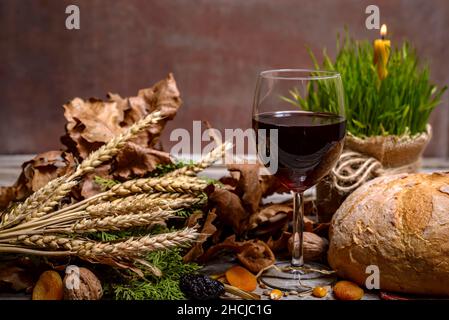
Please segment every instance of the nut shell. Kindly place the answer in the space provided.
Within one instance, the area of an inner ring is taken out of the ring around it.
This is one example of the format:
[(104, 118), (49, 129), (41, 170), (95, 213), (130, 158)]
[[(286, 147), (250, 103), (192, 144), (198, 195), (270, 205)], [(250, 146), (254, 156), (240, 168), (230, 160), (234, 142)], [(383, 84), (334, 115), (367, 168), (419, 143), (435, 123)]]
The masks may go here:
[[(98, 300), (102, 298), (103, 292), (102, 288), (101, 283), (98, 279), (93, 272), (86, 268), (80, 267), (78, 273), (73, 267), (72, 269), (66, 268), (66, 275), (63, 280), (64, 284), (64, 300)], [(78, 280), (78, 276), (79, 278), (79, 283)]]
[[(328, 242), (326, 239), (319, 236), (314, 233), (308, 232), (303, 233), (304, 238), (303, 247), (304, 259), (307, 261), (314, 261), (322, 259), (326, 255), (328, 247)], [(293, 244), (293, 235), (288, 241), (288, 249), (291, 255)]]

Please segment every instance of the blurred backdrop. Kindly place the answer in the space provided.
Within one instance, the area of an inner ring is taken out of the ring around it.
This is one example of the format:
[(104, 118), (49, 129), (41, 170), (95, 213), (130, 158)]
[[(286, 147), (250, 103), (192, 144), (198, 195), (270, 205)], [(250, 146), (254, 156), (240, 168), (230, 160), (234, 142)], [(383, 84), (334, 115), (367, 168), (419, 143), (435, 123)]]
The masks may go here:
[[(399, 44), (406, 38), (416, 47), (421, 58), (430, 63), (433, 81), (441, 85), (449, 83), (449, 0), (311, 0), (45, 0), (0, 0), (0, 153), (33, 153), (60, 148), (59, 136), (65, 131), (62, 104), (74, 97), (105, 97), (106, 92), (116, 92), (123, 96), (134, 95), (141, 88), (150, 86), (173, 71), (185, 103), (168, 129), (179, 127), (191, 128), (193, 120), (208, 120), (218, 129), (250, 126), (251, 109), (256, 77), (261, 70), (284, 67), (311, 67), (306, 45), (318, 54), (325, 45), (332, 56), (335, 51), (336, 34), (346, 25), (354, 37), (373, 40), (378, 37), (378, 30), (366, 30), (365, 25), (365, 7), (374, 3), (380, 7), (381, 23), (387, 23), (392, 45)], [(434, 136), (425, 155), (434, 157), (449, 157), (449, 126), (448, 93), (432, 117)], [(78, 5), (81, 12), (81, 29), (69, 31), (65, 27), (65, 7), (70, 4)]]

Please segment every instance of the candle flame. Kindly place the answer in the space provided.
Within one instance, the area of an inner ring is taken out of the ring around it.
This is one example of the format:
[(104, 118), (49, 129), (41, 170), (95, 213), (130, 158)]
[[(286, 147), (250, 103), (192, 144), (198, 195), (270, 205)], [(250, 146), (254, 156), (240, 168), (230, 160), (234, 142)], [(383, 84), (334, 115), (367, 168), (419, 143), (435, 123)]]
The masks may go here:
[(380, 33), (382, 37), (385, 37), (387, 33), (387, 28), (386, 24), (384, 24), (381, 26)]

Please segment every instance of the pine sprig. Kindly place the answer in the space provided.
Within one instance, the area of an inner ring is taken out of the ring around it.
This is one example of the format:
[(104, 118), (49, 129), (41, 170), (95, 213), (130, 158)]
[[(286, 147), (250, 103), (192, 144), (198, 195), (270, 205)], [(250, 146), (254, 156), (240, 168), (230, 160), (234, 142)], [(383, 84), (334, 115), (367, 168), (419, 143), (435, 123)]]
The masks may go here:
[(135, 277), (130, 281), (119, 282), (110, 284), (105, 288), (106, 294), (114, 299), (121, 300), (175, 300), (186, 299), (179, 287), (179, 279), (182, 274), (194, 272), (200, 268), (196, 263), (183, 263), (181, 252), (178, 248), (173, 250), (148, 253), (146, 260), (152, 265), (162, 271), (163, 276), (160, 278), (156, 277), (152, 274), (146, 274), (144, 278)]

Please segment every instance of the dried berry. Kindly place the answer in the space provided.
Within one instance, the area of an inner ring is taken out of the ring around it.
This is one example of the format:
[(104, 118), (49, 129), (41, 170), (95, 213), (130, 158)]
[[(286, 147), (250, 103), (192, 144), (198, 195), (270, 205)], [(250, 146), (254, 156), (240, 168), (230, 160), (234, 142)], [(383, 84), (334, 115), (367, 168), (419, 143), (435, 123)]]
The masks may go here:
[(186, 274), (181, 277), (180, 282), (180, 289), (188, 298), (196, 300), (207, 300), (216, 299), (225, 292), (224, 286), (221, 282), (214, 280), (209, 277), (205, 275), (195, 274)]

